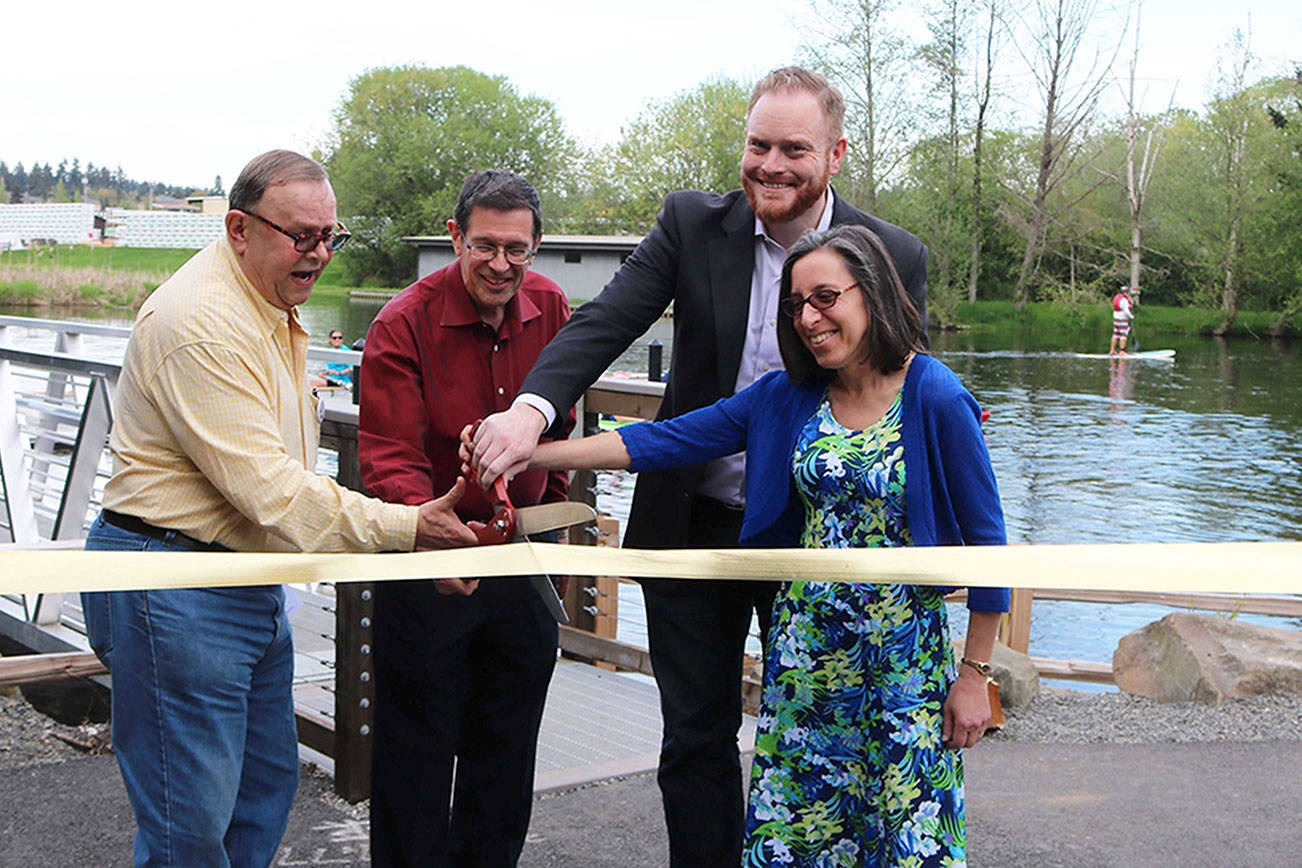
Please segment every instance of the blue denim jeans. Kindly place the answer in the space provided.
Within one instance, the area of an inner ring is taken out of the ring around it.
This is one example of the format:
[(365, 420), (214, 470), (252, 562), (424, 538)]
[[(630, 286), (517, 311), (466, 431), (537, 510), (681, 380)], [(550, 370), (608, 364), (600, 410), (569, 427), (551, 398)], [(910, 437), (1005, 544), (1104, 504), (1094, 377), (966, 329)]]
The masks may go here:
[[(138, 826), (134, 848), (135, 865), (196, 868), (270, 865), (284, 833), (297, 784), (297, 739), (292, 700), (292, 642), (281, 586), (85, 593), (82, 597), (90, 645), (112, 673), (112, 732), (114, 748)], [(100, 516), (92, 526), (84, 547), (97, 550), (177, 551), (184, 547), (167, 539), (156, 539), (109, 525)]]

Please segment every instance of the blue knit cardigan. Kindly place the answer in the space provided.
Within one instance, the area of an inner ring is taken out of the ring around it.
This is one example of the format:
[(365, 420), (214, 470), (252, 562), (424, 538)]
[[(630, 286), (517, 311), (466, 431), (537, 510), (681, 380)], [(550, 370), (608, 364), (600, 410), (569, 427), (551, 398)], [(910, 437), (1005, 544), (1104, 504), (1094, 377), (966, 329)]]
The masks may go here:
[[(817, 409), (826, 391), (823, 382), (793, 384), (783, 371), (769, 373), (742, 392), (671, 420), (630, 425), (618, 429), (631, 458), (633, 471), (665, 469), (746, 451), (746, 506), (740, 538), (742, 546), (772, 548), (798, 546), (805, 514), (789, 467), (798, 434)], [(981, 428), (979, 404), (948, 367), (928, 355), (917, 354), (910, 365), (902, 391), (902, 434), (906, 475), (905, 497), (909, 528), (915, 545), (1003, 545), (1007, 541), (996, 483)], [(980, 611), (1007, 611), (1010, 596), (1007, 588), (971, 588), (967, 607)]]

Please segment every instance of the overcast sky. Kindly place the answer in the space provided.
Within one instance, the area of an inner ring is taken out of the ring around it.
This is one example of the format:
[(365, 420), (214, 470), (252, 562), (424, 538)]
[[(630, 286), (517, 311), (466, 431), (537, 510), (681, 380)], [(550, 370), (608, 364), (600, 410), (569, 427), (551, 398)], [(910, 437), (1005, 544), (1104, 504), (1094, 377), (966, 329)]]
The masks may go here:
[[(218, 174), (228, 188), (248, 158), (273, 146), (308, 150), (321, 143), (350, 80), (369, 67), (405, 64), (464, 65), (509, 78), (520, 90), (553, 100), (572, 133), (585, 142), (611, 141), (648, 100), (665, 98), (718, 74), (750, 82), (769, 69), (795, 60), (810, 12), (805, 0), (654, 0), (636, 5), (605, 0), (512, 0), (408, 3), (379, 0), (284, 2), (233, 0), (203, 4), (135, 0), (74, 2), (7, 4), (0, 43), (0, 158), (10, 165), (73, 159), (121, 168), (131, 177), (206, 188)], [(1151, 109), (1161, 109), (1174, 93), (1177, 106), (1202, 107), (1218, 52), (1235, 26), (1251, 29), (1258, 74), (1279, 73), (1302, 61), (1302, 5), (1296, 0), (1246, 0), (1241, 5), (1209, 0), (1145, 0), (1139, 71)], [(1010, 93), (1029, 93), (1029, 82), (1013, 82)], [(903, 8), (919, 8), (918, 0), (902, 0)]]

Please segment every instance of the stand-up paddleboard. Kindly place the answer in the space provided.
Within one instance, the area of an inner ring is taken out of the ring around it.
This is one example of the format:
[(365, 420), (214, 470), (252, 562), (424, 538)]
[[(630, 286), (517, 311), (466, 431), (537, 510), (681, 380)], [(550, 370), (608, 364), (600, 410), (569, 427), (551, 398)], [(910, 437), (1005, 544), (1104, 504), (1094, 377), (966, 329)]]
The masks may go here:
[(1175, 349), (1162, 349), (1139, 352), (1118, 354), (1114, 355), (1103, 353), (1098, 354), (1078, 353), (1071, 354), (1074, 358), (1106, 359), (1126, 359), (1156, 361), (1173, 361), (1175, 356)]

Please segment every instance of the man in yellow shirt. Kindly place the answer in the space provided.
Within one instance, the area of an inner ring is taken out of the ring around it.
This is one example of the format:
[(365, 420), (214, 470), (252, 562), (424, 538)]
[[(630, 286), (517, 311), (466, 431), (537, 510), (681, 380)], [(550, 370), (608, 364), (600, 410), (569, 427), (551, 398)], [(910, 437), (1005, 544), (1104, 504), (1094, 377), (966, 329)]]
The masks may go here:
[[(290, 151), (270, 151), (249, 162), (232, 188), (224, 235), (192, 258), (152, 295), (137, 315), (117, 390), (111, 444), (115, 467), (85, 546), (89, 549), (236, 551), (372, 551), (424, 549), (474, 544), (474, 534), (452, 511), (465, 487), (461, 480), (443, 497), (418, 506), (389, 504), (358, 494), (314, 473), (319, 424), (305, 374), (307, 336), (297, 309), (348, 234), (337, 220), (335, 197), (322, 167)], [(90, 644), (113, 673), (113, 744), (137, 821), (136, 866), (268, 866), (284, 832), (297, 783), (297, 741), (291, 694), (292, 646), (281, 586), (84, 594), (83, 601)]]

